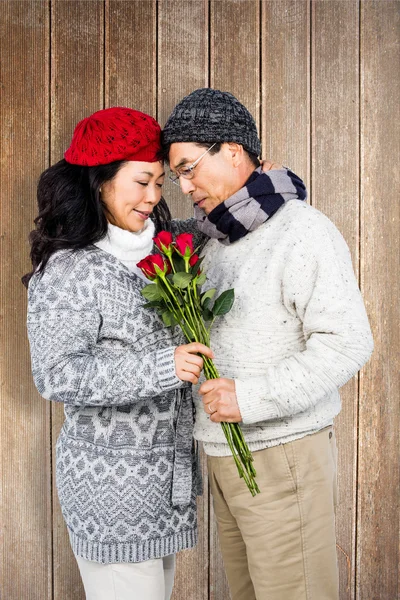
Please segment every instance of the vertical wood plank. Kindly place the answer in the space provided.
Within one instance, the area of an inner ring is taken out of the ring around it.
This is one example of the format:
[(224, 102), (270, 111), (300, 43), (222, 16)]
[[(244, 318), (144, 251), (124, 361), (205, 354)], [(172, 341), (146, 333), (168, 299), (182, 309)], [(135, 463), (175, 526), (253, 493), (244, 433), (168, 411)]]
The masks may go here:
[(156, 83), (156, 6), (155, 0), (106, 0), (105, 92), (106, 106), (127, 106), (147, 113), (155, 117), (157, 104)]
[(0, 161), (1, 194), (0, 215), (1, 290), (0, 323), (0, 374), (1, 506), (0, 511), (1, 533), (1, 568), (0, 581), (1, 597), (8, 600), (25, 600), (51, 599), (51, 523), (49, 405), (39, 397), (33, 385), (26, 331), (26, 291), (19, 278), (30, 269), (28, 235), (33, 226), (33, 219), (36, 214), (36, 181), (41, 171), (46, 168), (48, 159), (48, 107), (49, 99), (48, 74), (49, 18), (47, 2), (30, 2), (5, 1), (1, 3), (0, 40), (2, 99), (0, 105), (0, 122), (2, 141)]
[(305, 181), (310, 191), (310, 80), (310, 0), (261, 0), (262, 12), (262, 126), (263, 156), (287, 165)]
[[(158, 121), (163, 126), (175, 104), (195, 89), (207, 86), (208, 78), (208, 2), (204, 0), (194, 2), (190, 0), (161, 0), (158, 4), (158, 45), (157, 66), (158, 76), (157, 113)], [(202, 456), (202, 466), (204, 486), (203, 496), (198, 499), (198, 515), (199, 539), (196, 549), (178, 554), (174, 589), (172, 600), (188, 599), (193, 600), (208, 600), (208, 487), (204, 456)], [(178, 188), (166, 180), (163, 192), (174, 217), (186, 218), (193, 215), (192, 203), (182, 194)]]
[(260, 97), (260, 15), (259, 2), (255, 0), (211, 0), (210, 29), (210, 85), (215, 88), (232, 93), (249, 109), (259, 127)]
[[(163, 126), (174, 106), (185, 96), (194, 90), (208, 85), (208, 0), (197, 1), (189, 0), (160, 0), (158, 7), (158, 107), (157, 115), (159, 123)], [(193, 215), (193, 209), (191, 201), (183, 196), (176, 186), (166, 179), (163, 192), (172, 212), (174, 217), (185, 218)]]
[(396, 1), (363, 1), (361, 5), (361, 210), (362, 217), (361, 244), (361, 273), (362, 289), (372, 323), (375, 345), (373, 358), (364, 369), (360, 383), (357, 557), (357, 600), (394, 599), (399, 597), (399, 411), (399, 348), (400, 344), (399, 327), (399, 250), (400, 228), (399, 202), (400, 182), (398, 164), (400, 153), (400, 85), (399, 76), (400, 54), (400, 3)]
[[(210, 21), (210, 81), (212, 87), (233, 93), (249, 110), (255, 119), (258, 126), (260, 121), (260, 7), (259, 1), (251, 0), (213, 0), (211, 4)], [(215, 517), (213, 513), (211, 497), (210, 507), (210, 600), (228, 600), (230, 596), (224, 568), (220, 552)]]
[[(102, 0), (85, 1), (81, 0), (52, 0), (51, 78), (52, 94), (51, 117), (51, 164), (55, 163), (63, 157), (63, 153), (70, 143), (73, 130), (77, 122), (95, 111), (103, 108), (104, 32), (104, 4)], [(84, 600), (84, 593), (77, 565), (70, 547), (66, 528), (61, 512), (56, 491), (54, 486), (54, 515), (53, 519), (54, 537), (54, 600)], [(52, 404), (53, 424), (53, 446), (54, 446), (64, 419), (63, 406)]]
[[(211, 81), (208, 77), (208, 2), (137, 0), (106, 0), (106, 14), (103, 0), (22, 0), (2, 0), (0, 29), (1, 85), (0, 123), (2, 132), (0, 230), (1, 272), (0, 432), (1, 446), (1, 592), (7, 600), (84, 600), (83, 592), (54, 491), (54, 597), (52, 593), (51, 554), (52, 549), (49, 426), (51, 406), (38, 396), (32, 383), (25, 327), (26, 295), (18, 277), (29, 269), (27, 236), (36, 212), (35, 191), (37, 176), (48, 165), (49, 139), (48, 93), (49, 3), (52, 11), (51, 87), (51, 163), (61, 158), (77, 121), (104, 105), (126, 104), (155, 115), (164, 122), (174, 104), (193, 89), (209, 84), (234, 92), (258, 118), (261, 92), (263, 155), (285, 162), (313, 185), (313, 203), (335, 221), (350, 245), (356, 267), (358, 259), (358, 115), (357, 76), (358, 14), (355, 0), (313, 2), (312, 72), (309, 68), (310, 13), (309, 0), (261, 0), (262, 88), (258, 88), (259, 65), (253, 31), (255, 2), (220, 1), (211, 4)], [(373, 327), (376, 349), (372, 360), (360, 375), (356, 599), (361, 600), (391, 600), (399, 596), (398, 462), (399, 458), (398, 421), (399, 315), (398, 304), (399, 176), (392, 159), (399, 156), (399, 76), (400, 5), (398, 1), (361, 1), (361, 285)], [(179, 555), (174, 598), (227, 600), (228, 594), (213, 525), (208, 538), (208, 489), (199, 507), (200, 542), (197, 550)], [(346, 386), (343, 411), (338, 421), (340, 489), (338, 516), (338, 541), (349, 556), (354, 557), (354, 445), (343, 442), (356, 435), (355, 383)], [(192, 206), (175, 188), (169, 198), (176, 217), (190, 215)], [(341, 568), (341, 600), (354, 597), (354, 569), (349, 593), (344, 557), (339, 553)], [(63, 419), (61, 406), (53, 407), (52, 437), (55, 441)], [(104, 15), (106, 20), (106, 85), (104, 89)], [(312, 77), (312, 134), (310, 138), (310, 73)], [(208, 592), (208, 544), (212, 565)], [(309, 155), (311, 138), (313, 159), (312, 183)], [(160, 32), (156, 38), (155, 14)]]
[[(312, 22), (312, 175), (313, 205), (333, 220), (349, 244), (356, 273), (358, 272), (359, 248), (359, 38), (359, 0), (332, 1), (313, 3)], [(339, 503), (336, 512), (339, 574), (341, 600), (354, 599), (355, 553), (355, 509), (356, 487), (357, 431), (357, 413), (358, 391), (357, 379), (353, 378), (341, 391), (342, 411), (335, 421), (335, 426), (339, 453), (338, 466)]]

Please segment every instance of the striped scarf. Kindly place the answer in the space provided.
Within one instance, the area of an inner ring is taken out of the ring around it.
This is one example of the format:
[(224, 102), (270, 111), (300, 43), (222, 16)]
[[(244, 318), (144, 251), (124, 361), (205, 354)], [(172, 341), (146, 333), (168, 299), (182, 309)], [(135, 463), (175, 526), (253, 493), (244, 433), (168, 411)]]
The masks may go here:
[(227, 245), (235, 242), (256, 229), (263, 223), (272, 217), (275, 212), (287, 201), (293, 199), (306, 200), (307, 192), (303, 181), (296, 175), (288, 169), (284, 168), (270, 171), (265, 174), (260, 167), (251, 174), (244, 187), (212, 210), (207, 216), (201, 208), (195, 206), (195, 213), (198, 229), (211, 238), (219, 239), (222, 243)]

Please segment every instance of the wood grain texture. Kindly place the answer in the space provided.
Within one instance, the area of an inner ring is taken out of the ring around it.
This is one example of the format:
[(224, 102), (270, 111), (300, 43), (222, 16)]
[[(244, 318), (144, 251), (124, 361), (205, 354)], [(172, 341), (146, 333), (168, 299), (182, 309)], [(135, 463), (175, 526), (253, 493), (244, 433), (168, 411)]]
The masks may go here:
[[(336, 1), (312, 3), (312, 69), (311, 76), (313, 88), (312, 99), (312, 176), (313, 206), (322, 211), (336, 224), (349, 245), (356, 274), (358, 272), (359, 250), (359, 71), (358, 67), (359, 49), (359, 0)], [(355, 521), (358, 379), (354, 378), (341, 390), (342, 411), (335, 421), (338, 450), (338, 474), (339, 502), (336, 515), (340, 593), (341, 600), (354, 599), (355, 563)]]
[[(255, 119), (258, 126), (260, 121), (260, 16), (260, 7), (259, 2), (238, 0), (218, 0), (211, 2), (210, 21), (210, 81), (212, 87), (233, 93), (249, 110)], [(229, 600), (230, 596), (222, 559), (220, 552), (215, 518), (212, 507), (212, 499), (210, 499), (210, 600)], [(251, 498), (249, 493), (249, 503)]]
[[(51, 107), (51, 164), (61, 159), (70, 142), (74, 128), (78, 121), (103, 107), (104, 79), (104, 3), (100, 0), (88, 1), (80, 0), (52, 0), (51, 75), (52, 102)], [(66, 527), (60, 509), (55, 485), (53, 491), (54, 513), (53, 519), (54, 537), (54, 600), (84, 600), (84, 593), (77, 565), (70, 546)], [(53, 403), (52, 410), (53, 466), (55, 463), (54, 446), (64, 419), (63, 406)]]
[(0, 164), (1, 190), (0, 219), (1, 287), (0, 314), (0, 381), (1, 501), (0, 512), (1, 534), (1, 568), (0, 581), (1, 597), (8, 600), (51, 600), (51, 574), (51, 521), (49, 405), (38, 396), (33, 384), (26, 330), (26, 291), (19, 278), (30, 269), (28, 238), (36, 211), (36, 179), (48, 162), (48, 107), (49, 99), (48, 62), (49, 16), (47, 3), (26, 1), (1, 2), (0, 41), (2, 98), (0, 106), (1, 146)]
[(156, 4), (155, 0), (106, 0), (105, 39), (105, 90), (106, 106), (128, 106), (156, 117), (156, 106), (157, 102), (156, 87)]
[[(392, 0), (247, 0), (1, 0), (0, 35), (1, 202), (0, 207), (0, 446), (1, 598), (5, 600), (84, 600), (83, 589), (58, 504), (51, 468), (55, 466), (49, 439), (56, 440), (63, 418), (62, 406), (46, 403), (33, 388), (25, 326), (26, 294), (19, 278), (29, 267), (27, 238), (36, 212), (35, 189), (40, 171), (61, 158), (78, 120), (107, 105), (127, 104), (157, 116), (162, 125), (177, 101), (196, 88), (211, 85), (234, 92), (250, 109), (261, 126), (264, 156), (280, 160), (294, 169), (312, 187), (313, 203), (334, 221), (348, 241), (376, 339), (374, 356), (360, 374), (358, 407), (356, 380), (343, 389), (343, 410), (336, 423), (339, 442), (340, 503), (338, 510), (338, 542), (352, 560), (350, 592), (347, 588), (346, 557), (339, 551), (341, 583), (340, 600), (393, 600), (399, 597), (399, 327), (399, 192), (400, 2)], [(229, 594), (220, 557), (205, 478), (205, 494), (199, 503), (199, 543), (197, 549), (179, 554), (173, 600), (228, 600)], [(186, 217), (192, 214), (191, 202), (167, 186), (166, 193), (175, 216)]]
[(272, 159), (288, 166), (295, 172), (310, 186), (310, 96), (310, 8), (308, 0), (277, 0), (271, 1), (261, 0), (262, 14), (262, 76), (261, 83), (262, 105), (262, 125), (263, 157)]
[(363, 371), (360, 384), (358, 502), (357, 555), (357, 600), (393, 600), (400, 596), (399, 577), (399, 397), (400, 347), (399, 324), (399, 277), (400, 273), (399, 256), (400, 223), (399, 206), (400, 184), (398, 161), (400, 154), (400, 84), (399, 77), (400, 55), (400, 3), (391, 1), (366, 1), (361, 4), (361, 204), (362, 227), (361, 260), (362, 289), (372, 324), (375, 344), (373, 357)]
[(203, 495), (198, 497), (197, 505), (199, 536), (196, 548), (178, 553), (176, 563), (175, 578), (173, 592), (171, 600), (181, 600), (185, 598), (192, 600), (208, 600), (208, 571), (209, 567), (208, 546), (209, 542), (208, 529), (209, 516), (208, 495), (207, 469), (205, 455), (201, 451), (201, 466), (203, 481)]
[(260, 6), (258, 0), (211, 0), (210, 25), (210, 85), (215, 88), (230, 92), (236, 96), (248, 109), (252, 114), (258, 127), (260, 123), (260, 92), (259, 88), (260, 74)]
[[(174, 106), (186, 95), (196, 89), (207, 85), (208, 77), (207, 69), (208, 57), (208, 13), (207, 2), (194, 2), (190, 0), (163, 0), (158, 3), (158, 85), (157, 89), (158, 121), (163, 125)], [(179, 600), (186, 598), (192, 600), (208, 600), (208, 486), (204, 456), (202, 460), (203, 483), (204, 487), (203, 496), (198, 499), (199, 540), (196, 549), (184, 552), (178, 554), (174, 589), (172, 600)], [(193, 215), (192, 202), (184, 197), (179, 188), (166, 180), (163, 192), (174, 217), (185, 218)]]
[[(157, 119), (162, 127), (174, 107), (182, 98), (194, 90), (208, 85), (208, 0), (195, 1), (191, 0), (161, 0), (158, 4), (158, 77), (157, 98), (158, 104)], [(183, 196), (178, 187), (166, 179), (163, 192), (174, 217), (185, 218), (192, 216), (193, 212), (192, 202)]]

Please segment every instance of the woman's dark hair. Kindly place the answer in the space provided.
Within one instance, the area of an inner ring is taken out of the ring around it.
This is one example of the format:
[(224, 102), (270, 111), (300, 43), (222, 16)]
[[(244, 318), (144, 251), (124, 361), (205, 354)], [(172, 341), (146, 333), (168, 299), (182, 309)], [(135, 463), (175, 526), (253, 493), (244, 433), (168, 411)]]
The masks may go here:
[[(42, 273), (51, 255), (61, 249), (76, 250), (95, 243), (106, 235), (108, 224), (106, 216), (106, 207), (101, 198), (100, 189), (105, 182), (112, 180), (126, 161), (117, 161), (109, 164), (90, 167), (86, 167), (69, 164), (63, 159), (43, 172), (39, 179), (37, 191), (38, 215), (34, 221), (36, 227), (30, 234), (29, 239), (31, 246), (30, 256), (33, 269), (21, 279), (26, 288), (34, 272)], [(152, 216), (157, 232), (164, 228), (164, 224), (171, 219), (171, 214), (163, 197), (153, 211)]]

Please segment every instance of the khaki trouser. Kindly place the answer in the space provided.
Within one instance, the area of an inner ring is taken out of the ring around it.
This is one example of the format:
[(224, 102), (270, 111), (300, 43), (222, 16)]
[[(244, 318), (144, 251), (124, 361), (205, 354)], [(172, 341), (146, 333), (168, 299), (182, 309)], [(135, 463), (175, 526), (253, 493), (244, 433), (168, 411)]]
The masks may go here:
[(258, 483), (261, 493), (252, 498), (243, 481), (238, 478), (237, 470), (232, 457), (208, 457), (208, 471), (223, 560), (233, 600), (338, 600), (338, 579), (335, 534), (336, 480), (336, 444), (332, 426), (295, 441), (253, 453)]

